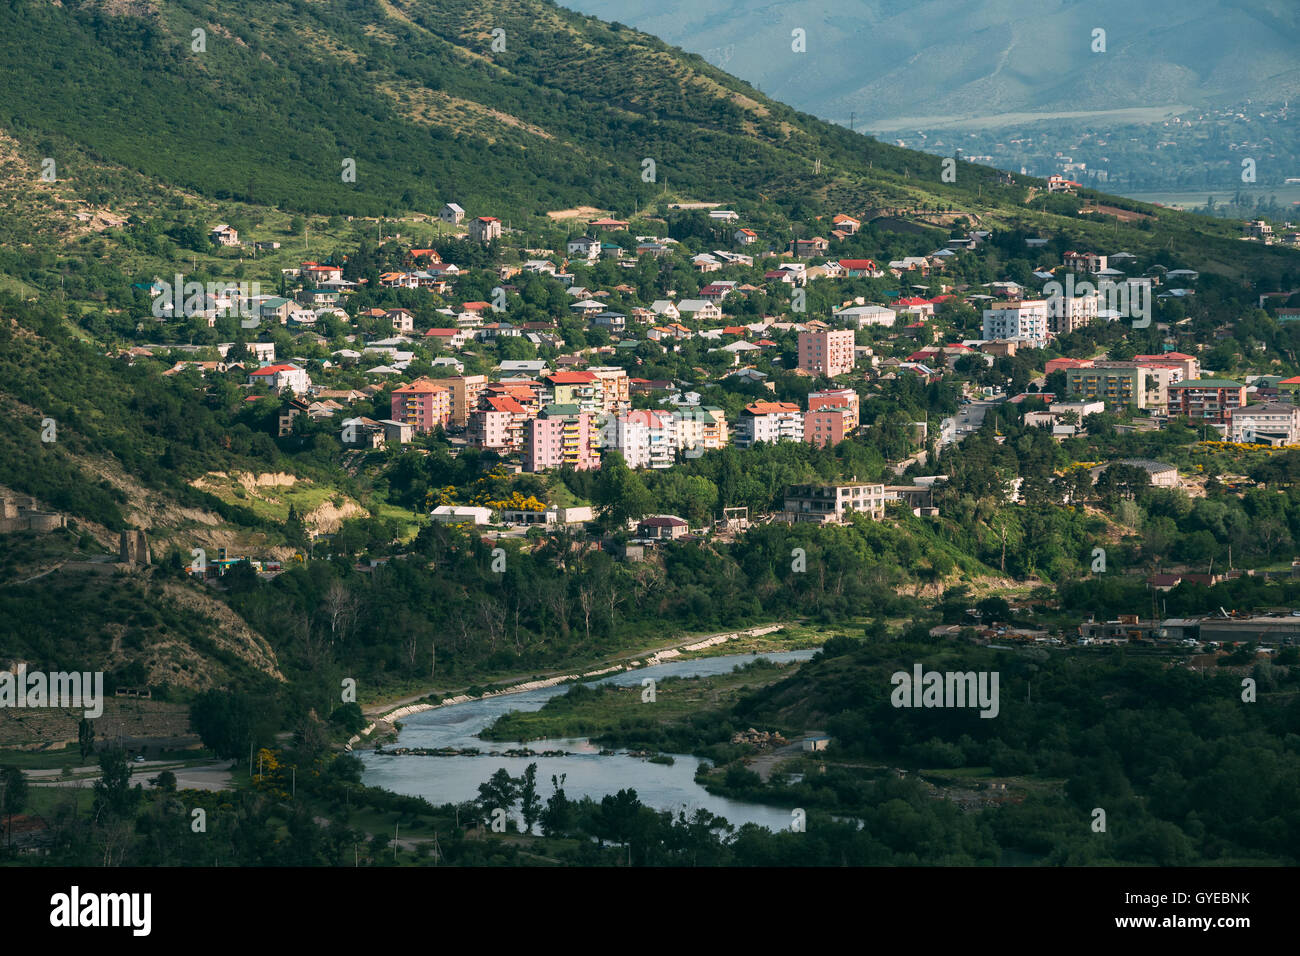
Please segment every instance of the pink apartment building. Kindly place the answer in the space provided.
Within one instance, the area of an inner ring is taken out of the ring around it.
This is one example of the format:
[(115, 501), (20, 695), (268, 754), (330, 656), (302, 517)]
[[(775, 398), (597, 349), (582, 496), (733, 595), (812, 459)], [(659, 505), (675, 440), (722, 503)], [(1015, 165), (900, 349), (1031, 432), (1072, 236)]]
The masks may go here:
[(451, 391), (426, 379), (418, 379), (408, 385), (393, 390), (391, 397), (391, 420), (412, 426), (418, 434), (427, 434), (439, 425), (446, 427), (451, 418)]
[(854, 334), (852, 330), (830, 330), (824, 331), (801, 332), (798, 336), (798, 367), (814, 374), (833, 377), (850, 372), (854, 369)]
[(577, 470), (589, 470), (599, 468), (600, 460), (592, 445), (592, 415), (578, 410), (577, 405), (549, 405), (536, 417), (525, 424), (523, 445), (524, 471), (533, 472), (569, 466)]

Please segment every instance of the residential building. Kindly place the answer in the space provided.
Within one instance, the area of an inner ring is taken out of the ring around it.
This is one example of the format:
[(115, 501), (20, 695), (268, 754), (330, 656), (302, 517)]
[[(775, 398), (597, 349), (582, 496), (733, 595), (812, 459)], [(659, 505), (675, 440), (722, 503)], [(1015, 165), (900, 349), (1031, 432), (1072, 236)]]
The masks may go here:
[(1179, 352), (1173, 351), (1167, 353), (1146, 355), (1136, 355), (1133, 360), (1136, 364), (1178, 368), (1181, 373), (1177, 380), (1192, 380), (1200, 377), (1201, 371), (1199, 360), (1194, 356)]
[(803, 413), (797, 404), (790, 403), (759, 401), (746, 406), (741, 412), (737, 426), (735, 444), (741, 448), (747, 448), (758, 442), (803, 441)]
[(861, 226), (861, 221), (844, 214), (836, 214), (831, 221), (834, 228), (850, 235), (856, 234)]
[(451, 416), (451, 390), (426, 378), (422, 378), (393, 390), (391, 394), (391, 420), (414, 426), (416, 434), (427, 434), (439, 426), (447, 427)]
[(500, 220), (495, 217), (478, 217), (470, 222), (469, 229), (469, 238), (475, 241), (488, 242), (502, 236), (502, 225)]
[(480, 405), (469, 413), (466, 436), (470, 443), (476, 447), (502, 454), (517, 452), (523, 447), (525, 428), (530, 416), (523, 405), (510, 396), (483, 394), (480, 399)]
[(879, 269), (875, 261), (871, 259), (840, 259), (839, 264), (843, 270), (843, 276), (847, 278), (876, 277), (883, 277), (883, 271)]
[(823, 331), (807, 331), (798, 333), (798, 367), (813, 374), (831, 378), (854, 371), (854, 334), (852, 330), (827, 330)]
[(238, 231), (226, 224), (221, 224), (214, 227), (210, 233), (210, 240), (215, 244), (223, 246), (239, 246)]
[(1179, 373), (1177, 369), (1140, 365), (1134, 362), (1096, 362), (1090, 366), (1064, 369), (1067, 384), (1066, 391), (1069, 397), (1103, 401), (1110, 405), (1129, 405), (1135, 408), (1164, 410), (1169, 400), (1169, 388)]
[(1078, 253), (1070, 251), (1063, 256), (1065, 267), (1076, 273), (1082, 273), (1097, 274), (1108, 267), (1108, 256), (1091, 253)]
[(1002, 301), (983, 311), (983, 339), (990, 340), (1015, 339), (1022, 340), (1031, 348), (1043, 348), (1048, 340), (1048, 318), (1049, 309), (1047, 300)]
[(385, 313), (386, 320), (390, 322), (394, 331), (401, 333), (414, 331), (414, 315), (410, 310), (404, 309), (393, 309)]
[(611, 414), (625, 414), (630, 408), (630, 380), (625, 369), (618, 367), (605, 367), (590, 367), (586, 371), (595, 376), (601, 389), (599, 397), (600, 411)]
[(895, 324), (897, 317), (897, 313), (890, 309), (877, 305), (862, 305), (849, 307), (834, 313), (835, 318), (851, 325), (858, 329), (874, 326), (892, 328)]
[(1300, 406), (1289, 403), (1273, 402), (1249, 405), (1232, 410), (1230, 417), (1229, 440), (1236, 442), (1267, 444), (1278, 446), (1300, 444)]
[(446, 203), (439, 212), (439, 218), (442, 222), (453, 225), (459, 225), (466, 215), (465, 210), (459, 205), (455, 203)]
[(848, 408), (841, 406), (829, 406), (817, 409), (810, 409), (804, 413), (803, 432), (803, 441), (820, 447), (836, 445), (847, 437), (852, 430), (848, 425), (852, 414)]
[(689, 523), (678, 516), (664, 515), (657, 515), (644, 517), (637, 525), (636, 538), (663, 540), (673, 540), (684, 536), (689, 533)]
[(694, 405), (679, 408), (674, 411), (674, 448), (688, 457), (699, 457), (706, 450), (722, 448), (728, 443), (728, 432), (724, 411), (719, 407)]
[(543, 408), (537, 417), (526, 422), (523, 434), (523, 466), (525, 471), (536, 472), (554, 468), (569, 467), (579, 470), (591, 470), (599, 467), (601, 461), (593, 449), (593, 417), (573, 404), (552, 404)]
[(1090, 359), (1077, 359), (1066, 357), (1060, 357), (1048, 360), (1045, 367), (1045, 372), (1048, 376), (1055, 371), (1062, 370), (1085, 368), (1089, 368), (1094, 365), (1094, 361)]
[(607, 449), (619, 451), (629, 467), (669, 468), (673, 463), (676, 448), (675, 421), (669, 413), (646, 410), (634, 410), (624, 415), (610, 416), (605, 425), (602, 436), (602, 445)]
[(1048, 299), (1048, 330), (1054, 335), (1065, 335), (1091, 323), (1099, 317), (1099, 294), (1095, 293), (1085, 295), (1068, 297), (1063, 295), (1053, 296)]
[(1195, 423), (1225, 425), (1230, 422), (1234, 410), (1246, 406), (1246, 386), (1233, 380), (1208, 378), (1176, 383), (1168, 388), (1168, 415), (1173, 416), (1181, 415), (1189, 417)]
[(721, 319), (724, 312), (718, 304), (701, 298), (699, 299), (686, 299), (679, 303), (677, 307), (680, 315), (685, 318), (692, 318), (698, 321), (715, 321)]
[(808, 411), (814, 411), (830, 408), (841, 408), (847, 411), (848, 417), (844, 423), (847, 432), (851, 432), (858, 427), (860, 399), (858, 394), (855, 390), (847, 388), (813, 392), (808, 395)]
[(303, 369), (291, 364), (267, 365), (249, 374), (248, 383), (252, 385), (265, 385), (273, 391), (277, 392), (287, 388), (296, 395), (305, 394), (312, 384), (308, 373)]
[(429, 343), (445, 347), (452, 350), (459, 350), (474, 338), (472, 330), (459, 328), (431, 328), (424, 333), (424, 340)]
[(885, 486), (881, 484), (856, 483), (817, 485), (801, 485), (788, 487), (784, 496), (784, 520), (791, 522), (810, 521), (821, 523), (841, 523), (852, 513), (863, 513), (876, 520), (884, 517)]
[(451, 391), (450, 424), (457, 428), (465, 428), (471, 411), (478, 406), (480, 395), (488, 382), (485, 375), (463, 375), (441, 380)]
[(818, 236), (806, 239), (796, 239), (791, 242), (790, 250), (797, 258), (810, 258), (823, 255), (829, 250), (829, 241), (823, 237)]
[(601, 244), (599, 239), (586, 236), (582, 236), (567, 242), (566, 247), (567, 255), (571, 258), (578, 258), (593, 262), (600, 258)]
[(555, 404), (564, 405), (572, 404), (578, 406), (583, 412), (594, 413), (601, 412), (603, 408), (604, 387), (602, 381), (592, 371), (566, 371), (543, 376), (542, 381), (544, 385), (548, 389), (550, 401)]

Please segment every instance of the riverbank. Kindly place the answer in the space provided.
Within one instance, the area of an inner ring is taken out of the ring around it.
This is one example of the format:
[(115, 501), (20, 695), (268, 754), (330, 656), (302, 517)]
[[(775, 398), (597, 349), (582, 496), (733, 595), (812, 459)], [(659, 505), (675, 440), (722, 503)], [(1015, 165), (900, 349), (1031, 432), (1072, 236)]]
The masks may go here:
[(605, 746), (696, 752), (697, 746), (706, 742), (697, 727), (686, 727), (691, 718), (725, 711), (745, 694), (775, 682), (787, 675), (792, 664), (780, 665), (756, 656), (727, 674), (696, 677), (670, 677), (655, 683), (651, 697), (648, 688), (606, 684), (593, 687), (578, 684), (563, 695), (553, 697), (536, 711), (513, 711), (502, 716), (478, 734), (482, 739), (495, 742), (584, 737)]
[[(399, 721), (410, 715), (451, 705), (552, 687), (569, 682), (585, 681), (625, 671), (658, 665), (674, 659), (716, 656), (748, 651), (756, 654), (760, 647), (770, 651), (801, 649), (818, 645), (820, 636), (789, 622), (777, 622), (751, 628), (683, 639), (673, 644), (629, 652), (604, 662), (605, 666), (576, 673), (558, 673), (528, 680), (516, 680), (503, 687), (490, 689), (474, 694), (464, 692), (446, 697), (432, 690), (421, 696), (410, 696), (385, 703), (368, 705), (363, 711), (371, 722), (347, 742), (346, 749), (351, 750), (360, 745), (381, 741), (395, 732)], [(792, 627), (799, 627), (799, 632), (786, 641), (773, 637)]]

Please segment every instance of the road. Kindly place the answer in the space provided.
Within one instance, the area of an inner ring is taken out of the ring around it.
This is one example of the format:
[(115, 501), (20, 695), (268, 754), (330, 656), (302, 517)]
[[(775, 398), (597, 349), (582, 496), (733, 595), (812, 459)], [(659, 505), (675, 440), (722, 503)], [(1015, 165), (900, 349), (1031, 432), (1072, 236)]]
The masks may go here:
[[(231, 771), (233, 761), (194, 766), (189, 766), (173, 761), (147, 761), (138, 763), (133, 761), (129, 765), (132, 771), (131, 784), (140, 783), (144, 789), (151, 789), (150, 778), (155, 777), (163, 770), (171, 770), (177, 778), (177, 789), (207, 790), (211, 791), (231, 789)], [(95, 766), (74, 768), (74, 776), (64, 778), (60, 769), (24, 771), (31, 787), (90, 788), (100, 779), (99, 767)]]
[(1001, 403), (994, 401), (978, 401), (961, 406), (956, 416), (944, 419), (941, 424), (940, 446), (958, 442), (967, 435), (978, 430), (981, 426), (988, 410)]

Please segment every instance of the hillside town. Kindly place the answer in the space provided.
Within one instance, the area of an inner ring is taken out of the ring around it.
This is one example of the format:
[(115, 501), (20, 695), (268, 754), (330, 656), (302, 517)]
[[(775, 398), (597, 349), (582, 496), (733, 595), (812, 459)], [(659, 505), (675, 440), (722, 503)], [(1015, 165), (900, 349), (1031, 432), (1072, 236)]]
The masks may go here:
[[(499, 217), (467, 218), (461, 206), (448, 202), (437, 216), (468, 243), (491, 246), (500, 265), (463, 270), (431, 248), (398, 248), (405, 269), (378, 272), (376, 289), (348, 262), (305, 261), (282, 272), (283, 295), (246, 294), (247, 283), (182, 301), (159, 279), (150, 289), (161, 322), (216, 322), (241, 314), (241, 341), (204, 346), (148, 346), (129, 349), (122, 358), (169, 354), (178, 359), (165, 374), (239, 375), (252, 403), (267, 394), (280, 396), (279, 437), (291, 434), (299, 417), (332, 424), (343, 447), (361, 449), (408, 444), (435, 432), (455, 446), (490, 452), (512, 471), (598, 470), (603, 456), (617, 451), (630, 468), (664, 469), (713, 449), (788, 441), (833, 447), (860, 429), (860, 402), (898, 378), (959, 383), (963, 411), (938, 421), (915, 423), (916, 452), (958, 440), (979, 427), (979, 412), (998, 403), (1024, 404), (1024, 421), (1062, 438), (1085, 434), (1090, 415), (1118, 414), (1131, 429), (1157, 430), (1181, 417), (1215, 440), (1283, 447), (1300, 443), (1300, 376), (1254, 375), (1239, 381), (1202, 367), (1204, 356), (1178, 350), (1177, 328), (1162, 321), (1166, 346), (1156, 354), (1054, 355), (1070, 334), (1099, 323), (1150, 324), (1152, 304), (1195, 296), (1197, 272), (1139, 261), (1128, 252), (1069, 251), (1052, 263), (1046, 237), (1024, 237), (1023, 256), (1038, 261), (1027, 284), (1005, 276), (983, 283), (962, 282), (960, 264), (991, 241), (989, 231), (956, 229), (944, 247), (895, 259), (836, 256), (833, 248), (857, 239), (863, 220), (841, 213), (824, 224), (826, 234), (774, 247), (727, 209), (709, 209), (706, 216), (730, 247), (692, 253), (700, 244), (657, 235), (628, 236), (629, 221), (596, 217), (560, 251), (527, 247), (527, 236), (503, 236)], [(796, 376), (808, 386), (797, 402), (776, 395), (775, 376)], [(240, 246), (238, 232), (223, 223), (210, 231), (214, 247)], [(721, 405), (703, 396), (719, 389), (751, 399)], [(515, 320), (524, 297), (546, 318)], [(425, 296), (415, 307), (395, 304), (399, 289)], [(851, 296), (862, 279), (883, 293)], [(386, 417), (356, 413), (379, 400)], [(643, 374), (666, 366), (681, 373), (671, 378)], [(1295, 309), (1279, 308), (1278, 321), (1300, 318)], [(998, 376), (1017, 355), (1016, 376)], [(491, 282), (490, 300), (475, 297)], [(811, 293), (825, 306), (809, 308)]]

